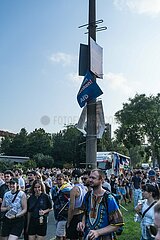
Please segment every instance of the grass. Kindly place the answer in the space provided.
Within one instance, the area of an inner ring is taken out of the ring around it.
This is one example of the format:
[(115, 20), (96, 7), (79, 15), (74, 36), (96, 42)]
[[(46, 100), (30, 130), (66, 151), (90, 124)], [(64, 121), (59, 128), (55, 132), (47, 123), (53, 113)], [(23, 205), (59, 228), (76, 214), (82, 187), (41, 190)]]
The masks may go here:
[(123, 215), (124, 221), (125, 223), (123, 231), (121, 235), (116, 237), (119, 240), (139, 240), (141, 236), (141, 234), (140, 223), (136, 222), (134, 222), (134, 218), (135, 212), (133, 208), (133, 203), (129, 203), (128, 205), (121, 205), (123, 206), (129, 211), (127, 212), (122, 208), (120, 208)]
[[(120, 208), (123, 215), (124, 221), (125, 223), (123, 231), (121, 235), (116, 237), (119, 240), (140, 240), (141, 234), (140, 223), (136, 222), (134, 222), (134, 218), (135, 212), (133, 208), (133, 203), (129, 203), (128, 205), (121, 205), (124, 207), (128, 210), (127, 212), (122, 208)], [(51, 239), (52, 240), (56, 239), (55, 238), (55, 237)]]

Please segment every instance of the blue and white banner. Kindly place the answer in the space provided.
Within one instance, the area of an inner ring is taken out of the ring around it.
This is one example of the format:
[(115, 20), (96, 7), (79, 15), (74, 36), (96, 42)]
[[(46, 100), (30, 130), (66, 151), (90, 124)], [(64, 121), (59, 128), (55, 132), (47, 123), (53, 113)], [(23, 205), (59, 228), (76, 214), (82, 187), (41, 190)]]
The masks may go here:
[(87, 72), (82, 83), (79, 91), (77, 95), (77, 100), (80, 106), (81, 107), (85, 106), (85, 105), (87, 102), (97, 98), (99, 96), (103, 94), (102, 90), (100, 88), (94, 79), (94, 76), (90, 73), (92, 72), (87, 71)]

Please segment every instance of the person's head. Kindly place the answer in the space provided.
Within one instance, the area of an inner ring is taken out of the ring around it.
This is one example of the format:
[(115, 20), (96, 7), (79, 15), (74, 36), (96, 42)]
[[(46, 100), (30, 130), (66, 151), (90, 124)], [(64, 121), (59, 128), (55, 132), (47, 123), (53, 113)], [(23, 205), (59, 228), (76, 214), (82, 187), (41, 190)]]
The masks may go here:
[(143, 198), (147, 199), (151, 197), (155, 198), (154, 199), (158, 197), (159, 194), (158, 191), (154, 185), (148, 183), (142, 186), (142, 192)]
[(137, 171), (136, 171), (135, 175), (136, 173), (136, 176), (140, 177), (141, 175), (141, 171), (139, 170)]
[(89, 187), (90, 185), (89, 174), (90, 176), (90, 171), (87, 171), (83, 172), (83, 173), (81, 178), (84, 185), (85, 186)]
[(94, 189), (101, 187), (104, 181), (105, 177), (105, 173), (100, 169), (93, 169), (93, 171), (92, 169), (89, 177), (90, 181), (90, 187), (92, 187)]
[(41, 180), (37, 179), (35, 180), (34, 180), (32, 185), (30, 191), (33, 195), (38, 195), (38, 197), (41, 193), (45, 193), (45, 186), (43, 182)]
[(21, 169), (15, 169), (14, 172), (16, 177), (18, 177), (22, 176), (23, 172), (23, 170)]
[(82, 173), (81, 172), (80, 170), (76, 169), (72, 171), (72, 179), (74, 183), (79, 182), (80, 182)]
[(7, 185), (9, 184), (12, 177), (14, 177), (14, 175), (13, 171), (9, 170), (6, 170), (4, 173), (4, 180)]
[(59, 174), (57, 174), (56, 180), (58, 187), (60, 187), (64, 184), (65, 180), (65, 175), (61, 173)]
[(155, 167), (154, 169), (157, 175), (158, 172), (159, 173), (160, 170), (159, 167)]
[(63, 173), (65, 177), (65, 181), (70, 182), (71, 173), (70, 172), (66, 170), (66, 171), (63, 172)]
[(46, 179), (50, 177), (50, 176), (49, 172), (44, 172), (44, 174), (42, 175), (46, 176)]
[(110, 179), (114, 179), (113, 180), (115, 179), (115, 174), (113, 172), (110, 177)]
[(0, 172), (0, 179), (4, 180), (4, 173), (2, 172)]
[(155, 182), (156, 180), (156, 172), (155, 171), (151, 169), (148, 173), (148, 177), (150, 181), (151, 182)]
[(14, 177), (15, 178), (11, 178), (9, 183), (9, 187), (12, 193), (13, 192), (17, 192), (15, 191), (19, 190), (19, 186), (18, 179)]
[[(38, 171), (36, 171), (35, 179), (37, 179), (42, 180), (42, 176), (40, 172)], [(46, 179), (46, 178), (45, 177), (45, 179)]]
[(158, 179), (160, 175), (160, 173), (158, 172), (156, 172), (156, 178)]
[(30, 183), (35, 180), (36, 176), (36, 171), (32, 170), (33, 171), (28, 171), (27, 174), (27, 178), (29, 182)]
[(129, 171), (128, 173), (128, 177), (131, 177), (133, 175), (132, 171)]

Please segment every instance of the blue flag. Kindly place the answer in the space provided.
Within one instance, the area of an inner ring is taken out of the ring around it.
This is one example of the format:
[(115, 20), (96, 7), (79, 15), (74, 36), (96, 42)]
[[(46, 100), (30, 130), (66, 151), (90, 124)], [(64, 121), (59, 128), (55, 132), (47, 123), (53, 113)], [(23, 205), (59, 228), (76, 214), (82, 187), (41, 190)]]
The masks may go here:
[(102, 90), (100, 88), (94, 79), (93, 74), (92, 76), (91, 72), (87, 71), (87, 72), (82, 83), (79, 91), (77, 95), (77, 100), (80, 106), (81, 107), (82, 107), (89, 101), (95, 99), (99, 96), (103, 94)]

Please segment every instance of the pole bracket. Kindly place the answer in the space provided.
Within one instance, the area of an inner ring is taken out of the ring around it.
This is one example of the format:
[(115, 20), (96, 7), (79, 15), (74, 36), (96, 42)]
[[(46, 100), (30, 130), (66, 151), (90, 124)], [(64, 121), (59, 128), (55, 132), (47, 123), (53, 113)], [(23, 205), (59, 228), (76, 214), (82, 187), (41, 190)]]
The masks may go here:
[[(96, 32), (101, 31), (107, 30), (107, 27), (105, 26), (101, 27), (97, 27), (97, 25), (103, 23), (103, 19), (100, 19), (95, 21), (88, 23), (90, 24), (86, 23), (88, 24), (84, 24), (78, 27), (79, 28), (87, 27), (88, 30), (91, 26), (92, 27), (95, 26), (96, 28)], [(88, 34), (88, 32), (85, 32), (85, 34)]]

